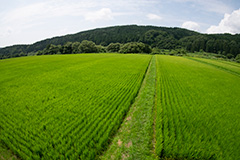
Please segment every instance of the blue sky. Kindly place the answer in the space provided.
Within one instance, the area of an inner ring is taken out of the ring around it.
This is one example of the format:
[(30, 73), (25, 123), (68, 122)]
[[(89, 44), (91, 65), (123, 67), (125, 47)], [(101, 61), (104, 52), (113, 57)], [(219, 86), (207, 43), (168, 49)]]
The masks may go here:
[(2, 47), (17, 44), (30, 44), (43, 39), (69, 34), (75, 33), (86, 30), (103, 27), (118, 25), (136, 24), (139, 25), (150, 25), (170, 27), (180, 27), (189, 29), (204, 33), (240, 33), (240, 0), (114, 0), (49, 0), (9, 0), (11, 1), (0, 0), (0, 47)]

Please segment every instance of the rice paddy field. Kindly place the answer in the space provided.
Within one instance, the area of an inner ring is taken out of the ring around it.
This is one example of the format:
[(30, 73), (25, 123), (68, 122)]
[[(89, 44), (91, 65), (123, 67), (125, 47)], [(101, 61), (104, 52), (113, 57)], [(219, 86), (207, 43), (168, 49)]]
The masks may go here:
[(93, 159), (107, 146), (109, 138), (119, 127), (132, 102), (136, 96), (140, 87), (151, 57), (147, 55), (138, 56), (134, 55), (96, 55), (91, 55), (46, 56), (18, 58), (5, 60), (0, 62), (1, 73), (0, 84), (0, 137), (1, 143), (5, 144), (13, 153), (23, 159)]
[[(240, 79), (237, 75), (222, 69), (215, 66), (219, 65), (230, 70), (233, 69), (224, 63), (201, 59), (199, 61), (195, 61), (181, 57), (157, 56), (157, 73), (158, 77), (157, 84), (157, 120), (156, 151), (159, 156), (176, 159), (240, 159), (240, 154), (239, 150), (240, 146), (240, 100)], [(207, 61), (210, 64), (202, 63)]]
[(25, 57), (1, 60), (0, 64), (0, 159), (83, 159), (195, 159), (226, 159), (233, 160), (240, 159), (240, 65), (236, 63), (206, 59), (158, 55), (118, 54), (77, 54), (73, 55), (58, 55)]

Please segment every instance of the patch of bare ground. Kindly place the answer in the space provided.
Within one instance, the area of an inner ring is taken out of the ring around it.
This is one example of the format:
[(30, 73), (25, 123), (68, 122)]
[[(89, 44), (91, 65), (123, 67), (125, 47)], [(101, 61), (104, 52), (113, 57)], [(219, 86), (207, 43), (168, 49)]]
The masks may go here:
[(125, 147), (129, 148), (130, 147), (132, 146), (132, 141), (128, 142), (126, 145), (125, 143)]
[(128, 154), (127, 154), (122, 154), (122, 160), (124, 160), (130, 157), (129, 156)]
[(118, 143), (117, 141), (119, 148), (122, 144), (122, 142), (119, 138)]
[(126, 121), (127, 119), (127, 121), (131, 120), (131, 116), (128, 116), (130, 117), (127, 117)]

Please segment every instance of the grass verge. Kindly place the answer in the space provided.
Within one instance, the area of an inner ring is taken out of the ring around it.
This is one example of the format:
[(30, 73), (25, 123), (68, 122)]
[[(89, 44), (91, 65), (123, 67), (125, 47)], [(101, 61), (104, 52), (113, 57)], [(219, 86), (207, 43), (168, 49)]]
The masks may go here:
[(234, 63), (233, 61), (231, 65), (231, 63), (226, 64), (228, 63), (219, 62), (221, 61), (217, 60), (219, 61), (215, 61), (210, 59), (197, 58), (189, 57), (184, 57), (189, 59), (191, 60), (206, 64), (214, 67), (225, 71), (235, 75), (240, 76), (240, 73), (239, 66), (235, 66), (237, 65), (234, 66)]
[(0, 160), (18, 160), (18, 157), (17, 159), (16, 155), (13, 154), (12, 151), (11, 151), (5, 147), (1, 142), (0, 145)]
[(119, 130), (116, 135), (113, 139), (108, 149), (99, 159), (105, 160), (114, 159), (114, 160), (119, 159), (125, 159), (123, 160), (132, 159), (147, 159), (151, 160), (156, 159), (155, 155), (153, 151), (153, 119), (154, 121), (153, 115), (153, 111), (155, 95), (156, 66), (155, 61), (155, 56), (153, 56), (149, 67), (139, 93), (134, 104), (133, 104), (128, 113)]

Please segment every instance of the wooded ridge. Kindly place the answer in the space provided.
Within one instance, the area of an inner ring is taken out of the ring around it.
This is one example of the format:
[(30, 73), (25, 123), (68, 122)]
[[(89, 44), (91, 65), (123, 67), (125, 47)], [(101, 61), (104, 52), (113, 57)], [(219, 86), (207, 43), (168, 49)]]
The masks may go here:
[[(102, 28), (95, 29), (67, 35), (43, 40), (29, 45), (15, 45), (3, 48), (0, 48), (0, 59), (5, 58), (21, 56), (28, 55), (35, 52), (43, 50), (51, 45), (60, 45), (63, 47), (69, 42), (81, 42), (84, 40), (92, 41), (97, 45), (102, 45), (100, 46), (105, 47), (112, 43), (118, 43), (123, 44), (131, 42), (140, 42), (150, 46), (151, 48), (166, 49), (176, 49), (183, 48), (190, 52), (197, 52), (202, 51), (219, 54), (234, 58), (240, 53), (240, 34), (230, 35), (232, 34), (204, 34), (189, 30), (181, 28), (172, 28), (152, 26), (147, 26), (128, 25), (124, 26), (117, 26)], [(61, 54), (61, 52), (63, 49), (58, 52)]]

